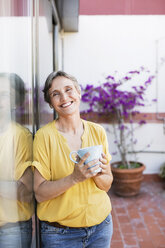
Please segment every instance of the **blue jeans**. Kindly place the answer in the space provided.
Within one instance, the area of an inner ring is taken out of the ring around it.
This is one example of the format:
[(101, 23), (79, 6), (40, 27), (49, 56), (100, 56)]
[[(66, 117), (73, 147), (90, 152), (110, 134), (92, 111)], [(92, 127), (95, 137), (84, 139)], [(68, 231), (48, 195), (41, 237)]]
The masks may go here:
[(15, 223), (10, 226), (7, 224), (4, 226), (0, 227), (0, 248), (29, 248), (31, 247), (32, 231), (32, 221), (30, 220), (28, 221)]
[(110, 244), (112, 236), (113, 230), (112, 216), (109, 214), (104, 221), (100, 224), (91, 227), (81, 228), (60, 228), (54, 227), (49, 225), (43, 221), (41, 221), (41, 240), (42, 248), (110, 248)]

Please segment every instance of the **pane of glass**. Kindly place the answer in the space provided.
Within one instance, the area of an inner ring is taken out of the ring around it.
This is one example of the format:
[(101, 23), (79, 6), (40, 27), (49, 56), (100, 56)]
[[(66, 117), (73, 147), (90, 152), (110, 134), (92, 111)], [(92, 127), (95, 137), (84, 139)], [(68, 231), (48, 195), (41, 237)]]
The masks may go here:
[(39, 106), (39, 121), (40, 126), (42, 126), (53, 120), (53, 111), (49, 106), (44, 100), (44, 96), (42, 91), (47, 77), (53, 70), (53, 35), (52, 14), (52, 10), (51, 6), (50, 1), (41, 0), (40, 2), (39, 11), (39, 61), (39, 68), (38, 73), (39, 71), (38, 80), (38, 88), (39, 102), (38, 100)]
[(34, 219), (34, 213), (32, 175), (31, 165), (32, 157), (32, 110), (31, 106), (32, 78), (32, 48), (32, 25), (31, 11), (32, 1), (30, 0), (15, 1), (9, 0), (2, 0), (0, 3), (0, 28), (1, 32), (0, 47), (0, 55), (1, 59), (0, 70), (0, 247), (20, 247), (27, 248), (31, 247), (32, 241), (34, 238), (34, 233), (32, 229), (32, 219)]

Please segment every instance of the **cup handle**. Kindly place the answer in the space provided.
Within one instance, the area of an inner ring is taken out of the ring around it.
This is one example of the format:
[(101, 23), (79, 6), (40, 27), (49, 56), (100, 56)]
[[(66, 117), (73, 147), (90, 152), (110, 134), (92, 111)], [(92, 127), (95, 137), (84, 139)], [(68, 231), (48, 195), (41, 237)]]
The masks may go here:
[(77, 164), (79, 162), (76, 161), (72, 158), (72, 154), (76, 153), (74, 154), (78, 155), (77, 151), (72, 151), (69, 156), (71, 161)]

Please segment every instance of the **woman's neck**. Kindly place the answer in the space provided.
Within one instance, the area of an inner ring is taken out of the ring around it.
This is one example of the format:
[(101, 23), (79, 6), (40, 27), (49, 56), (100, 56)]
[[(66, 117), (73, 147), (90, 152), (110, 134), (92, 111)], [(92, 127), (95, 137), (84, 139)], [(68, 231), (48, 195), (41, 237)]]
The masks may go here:
[(80, 116), (72, 116), (70, 117), (66, 117), (68, 118), (63, 117), (59, 117), (56, 122), (56, 127), (58, 130), (59, 131), (65, 133), (69, 133), (76, 134), (81, 129), (83, 129), (83, 124), (81, 119)]

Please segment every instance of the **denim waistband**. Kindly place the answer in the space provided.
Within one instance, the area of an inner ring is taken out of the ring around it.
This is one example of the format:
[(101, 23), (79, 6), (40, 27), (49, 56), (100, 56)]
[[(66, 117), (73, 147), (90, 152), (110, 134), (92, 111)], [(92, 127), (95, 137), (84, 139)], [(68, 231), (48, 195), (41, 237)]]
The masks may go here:
[(74, 228), (74, 229), (77, 228), (78, 229), (83, 227), (71, 227), (63, 225), (59, 224), (61, 223), (55, 222), (41, 221), (49, 225), (54, 227), (66, 229), (71, 228), (71, 229)]
[(31, 222), (31, 218), (30, 220), (24, 221), (12, 222), (14, 223), (10, 222), (5, 224), (1, 226), (0, 225), (0, 230), (2, 227), (2, 229), (6, 228), (4, 229), (9, 228), (22, 225), (23, 224), (25, 224)]

